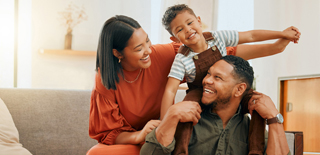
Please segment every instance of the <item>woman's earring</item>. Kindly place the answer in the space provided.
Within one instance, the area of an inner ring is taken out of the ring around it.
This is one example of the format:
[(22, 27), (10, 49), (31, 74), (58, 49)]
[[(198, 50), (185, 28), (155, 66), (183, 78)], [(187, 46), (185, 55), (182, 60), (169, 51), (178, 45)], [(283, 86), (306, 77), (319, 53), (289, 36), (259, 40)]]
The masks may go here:
[(122, 62), (121, 61), (120, 57), (118, 63)]

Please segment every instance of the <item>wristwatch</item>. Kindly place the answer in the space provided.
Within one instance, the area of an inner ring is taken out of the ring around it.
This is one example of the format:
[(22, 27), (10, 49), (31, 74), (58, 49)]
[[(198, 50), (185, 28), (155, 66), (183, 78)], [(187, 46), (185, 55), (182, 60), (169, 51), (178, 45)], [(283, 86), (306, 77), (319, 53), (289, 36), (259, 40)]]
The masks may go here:
[(280, 113), (276, 115), (276, 117), (269, 119), (267, 119), (267, 123), (268, 125), (273, 123), (277, 123), (282, 124), (284, 120), (282, 115)]

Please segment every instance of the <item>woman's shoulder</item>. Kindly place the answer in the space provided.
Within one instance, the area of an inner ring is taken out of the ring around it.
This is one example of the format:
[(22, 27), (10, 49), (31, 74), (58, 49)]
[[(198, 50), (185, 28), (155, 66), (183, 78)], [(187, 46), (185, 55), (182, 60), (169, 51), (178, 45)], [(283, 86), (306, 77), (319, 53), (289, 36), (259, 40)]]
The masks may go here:
[(179, 48), (182, 44), (180, 43), (170, 42), (172, 43), (162, 44), (158, 44), (152, 45), (151, 49), (156, 52), (165, 53), (172, 53), (176, 54)]

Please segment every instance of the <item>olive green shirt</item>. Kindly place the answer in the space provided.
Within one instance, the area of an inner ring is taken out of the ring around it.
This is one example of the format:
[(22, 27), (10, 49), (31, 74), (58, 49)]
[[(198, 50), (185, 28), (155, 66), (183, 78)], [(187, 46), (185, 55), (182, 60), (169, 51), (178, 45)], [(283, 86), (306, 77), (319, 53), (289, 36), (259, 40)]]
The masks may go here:
[[(211, 112), (211, 109), (204, 110), (201, 114), (201, 118), (196, 126), (195, 124), (193, 131), (188, 148), (189, 148), (189, 155), (223, 155), (227, 154), (248, 155), (248, 135), (250, 120), (248, 116), (240, 113), (240, 106), (237, 112), (229, 121), (224, 130), (222, 121), (218, 115)], [(151, 154), (154, 155), (165, 155), (170, 154), (174, 149), (175, 143), (175, 139), (169, 146), (165, 147), (163, 146), (156, 140), (155, 129), (150, 133), (146, 136), (146, 142), (141, 149), (140, 154), (143, 155)]]

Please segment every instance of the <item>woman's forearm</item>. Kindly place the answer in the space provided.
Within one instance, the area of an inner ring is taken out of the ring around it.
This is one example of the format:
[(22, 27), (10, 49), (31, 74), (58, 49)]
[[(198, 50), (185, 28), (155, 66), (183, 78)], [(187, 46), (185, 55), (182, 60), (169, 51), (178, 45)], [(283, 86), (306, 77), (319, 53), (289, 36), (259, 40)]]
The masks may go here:
[(143, 142), (143, 140), (139, 141), (140, 140), (137, 140), (138, 135), (142, 132), (140, 131), (136, 131), (134, 132), (121, 132), (117, 137), (115, 141), (115, 144), (138, 144), (142, 142)]

